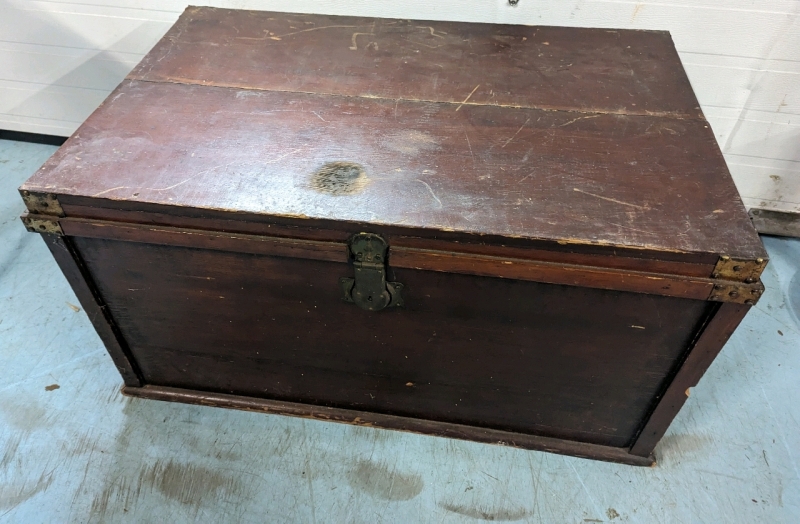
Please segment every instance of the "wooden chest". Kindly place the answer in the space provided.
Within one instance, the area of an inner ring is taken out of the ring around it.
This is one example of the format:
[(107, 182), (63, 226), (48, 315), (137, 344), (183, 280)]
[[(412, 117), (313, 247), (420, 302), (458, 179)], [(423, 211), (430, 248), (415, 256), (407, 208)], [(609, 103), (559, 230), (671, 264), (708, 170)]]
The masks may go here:
[(711, 130), (699, 107), (668, 33), (376, 19), (190, 8), (107, 100), (21, 190), (27, 209), (23, 222), (44, 237), (123, 376), (126, 395), (303, 416), (503, 444), (640, 465), (653, 464), (652, 451), (694, 386), (763, 289), (759, 280), (767, 257), (744, 209)]

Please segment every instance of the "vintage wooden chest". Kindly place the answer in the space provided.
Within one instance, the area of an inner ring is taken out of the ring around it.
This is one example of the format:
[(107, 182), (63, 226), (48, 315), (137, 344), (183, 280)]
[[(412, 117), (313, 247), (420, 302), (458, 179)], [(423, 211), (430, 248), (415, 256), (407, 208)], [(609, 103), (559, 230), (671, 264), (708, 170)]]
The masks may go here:
[(712, 360), (763, 290), (759, 278), (767, 257), (741, 202), (711, 130), (699, 107), (668, 33), (376, 19), (190, 8), (107, 100), (21, 190), (27, 209), (22, 221), (45, 239), (125, 379), (124, 393), (142, 397), (288, 414), (488, 442), (640, 465), (652, 464), (654, 447)]

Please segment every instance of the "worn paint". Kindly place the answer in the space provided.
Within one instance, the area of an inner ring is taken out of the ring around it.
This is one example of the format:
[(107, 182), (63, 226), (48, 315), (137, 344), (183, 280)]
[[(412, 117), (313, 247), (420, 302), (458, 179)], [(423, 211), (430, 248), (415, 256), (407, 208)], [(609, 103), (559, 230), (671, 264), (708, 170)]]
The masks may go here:
[(369, 181), (363, 167), (355, 163), (349, 162), (328, 162), (321, 167), (313, 174), (310, 184), (311, 188), (319, 192), (335, 196), (343, 196), (355, 194), (361, 192)]
[(441, 146), (438, 138), (429, 133), (415, 129), (406, 129), (388, 133), (380, 142), (383, 147), (403, 154), (413, 156), (425, 152), (441, 150)]
[[(538, 111), (586, 115), (586, 117), (593, 117), (606, 115), (617, 116), (646, 116), (676, 120), (697, 120), (696, 116), (670, 111), (657, 111), (610, 109), (595, 107), (587, 107), (577, 108), (566, 106), (555, 106), (540, 104), (502, 104), (490, 100), (479, 102), (472, 101), (471, 97), (462, 102), (434, 98), (394, 97), (382, 96), (369, 93), (362, 93), (356, 96), (367, 100), (437, 104), (460, 107), (466, 106), (487, 107), (495, 107), (509, 109), (534, 109)], [(246, 97), (242, 92), (255, 95), (259, 93), (293, 93), (311, 95), (318, 95), (343, 96), (333, 91), (329, 92), (309, 91), (298, 89), (289, 90), (272, 88), (266, 88), (222, 80), (204, 81), (176, 76), (171, 76), (158, 82), (167, 83), (191, 86), (200, 85), (215, 87), (225, 87), (245, 91), (236, 91), (240, 99)], [(133, 80), (148, 82), (146, 79), (129, 76)]]

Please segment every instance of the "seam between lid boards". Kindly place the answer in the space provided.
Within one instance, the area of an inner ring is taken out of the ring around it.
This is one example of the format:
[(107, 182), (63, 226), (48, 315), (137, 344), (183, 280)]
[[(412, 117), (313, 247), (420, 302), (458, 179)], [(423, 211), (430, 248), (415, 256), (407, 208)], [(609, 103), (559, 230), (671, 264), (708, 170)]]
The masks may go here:
[[(598, 239), (563, 237), (544, 237), (536, 235), (500, 234), (501, 237), (537, 242), (554, 242), (561, 245), (592, 246), (606, 248), (644, 250), (667, 253), (688, 254), (716, 254), (716, 251), (705, 251), (689, 250), (646, 243), (621, 243)], [(192, 85), (236, 91), (246, 91), (251, 90), (265, 92), (288, 93), (349, 98), (356, 98), (441, 104), (452, 106), (461, 106), (461, 102), (434, 101), (370, 96), (331, 94), (286, 90), (255, 89), (233, 85), (220, 85), (216, 83), (194, 83), (165, 80), (140, 80), (130, 75), (114, 92), (122, 91), (126, 85), (134, 87), (137, 82), (152, 84)], [(113, 195), (103, 195), (103, 200), (160, 205), (175, 209), (181, 208), (218, 211), (234, 214), (254, 214), (264, 216), (272, 216), (276, 218), (330, 220), (329, 217), (292, 213), (262, 213), (255, 210), (243, 210), (211, 205), (205, 205), (200, 207), (173, 202), (169, 203), (141, 200), (133, 200)], [(690, 121), (705, 122), (705, 118), (682, 118), (668, 114), (653, 115), (649, 114), (575, 110), (487, 104), (476, 103), (471, 105), (560, 112), (593, 116), (613, 115), (648, 118), (667, 118)], [(100, 195), (83, 195), (70, 192), (68, 188), (51, 186), (32, 187), (27, 180), (20, 189), (83, 197), (94, 198)], [(482, 236), (497, 234), (466, 228), (455, 229), (438, 225), (416, 226), (426, 231), (456, 232)], [(390, 227), (398, 224), (376, 221), (363, 224), (369, 226)], [(115, 97), (110, 97), (112, 102), (123, 93), (119, 92)], [(101, 106), (108, 104), (110, 100), (105, 100)]]
[(560, 112), (590, 115), (602, 115), (640, 117), (663, 118), (675, 120), (681, 120), (707, 122), (700, 108), (697, 109), (699, 115), (693, 116), (687, 113), (664, 111), (645, 111), (637, 112), (614, 110), (592, 109), (581, 109), (547, 106), (481, 103), (466, 100), (462, 102), (372, 95), (366, 94), (346, 94), (283, 89), (274, 89), (249, 86), (234, 83), (197, 81), (183, 78), (148, 79), (132, 73), (125, 78), (131, 86), (138, 82), (143, 82), (159, 84), (169, 84), (220, 88), (244, 91), (252, 91), (306, 95), (326, 96), (397, 102), (426, 103), (460, 106), (495, 107), (510, 109), (520, 109), (551, 112)]

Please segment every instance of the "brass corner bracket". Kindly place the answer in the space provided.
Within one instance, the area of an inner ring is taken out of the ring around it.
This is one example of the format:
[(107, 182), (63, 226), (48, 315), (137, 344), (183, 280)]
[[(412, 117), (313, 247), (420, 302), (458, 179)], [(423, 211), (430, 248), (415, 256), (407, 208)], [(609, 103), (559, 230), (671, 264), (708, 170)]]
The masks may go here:
[(745, 283), (726, 281), (721, 281), (714, 284), (708, 300), (718, 302), (729, 302), (749, 305), (754, 306), (764, 292), (764, 287), (760, 281), (752, 283)]
[(26, 190), (21, 190), (20, 192), (23, 200), (29, 212), (34, 214), (43, 215), (48, 215), (61, 217), (65, 216), (63, 210), (55, 194), (33, 192)]
[(57, 218), (57, 217), (42, 215), (33, 215), (26, 213), (20, 217), (27, 230), (30, 232), (54, 234), (61, 236), (65, 235)]
[(715, 279), (737, 282), (742, 282), (750, 284), (758, 282), (761, 274), (766, 265), (767, 261), (761, 257), (754, 260), (732, 258), (726, 255), (721, 255), (714, 268), (711, 276)]

